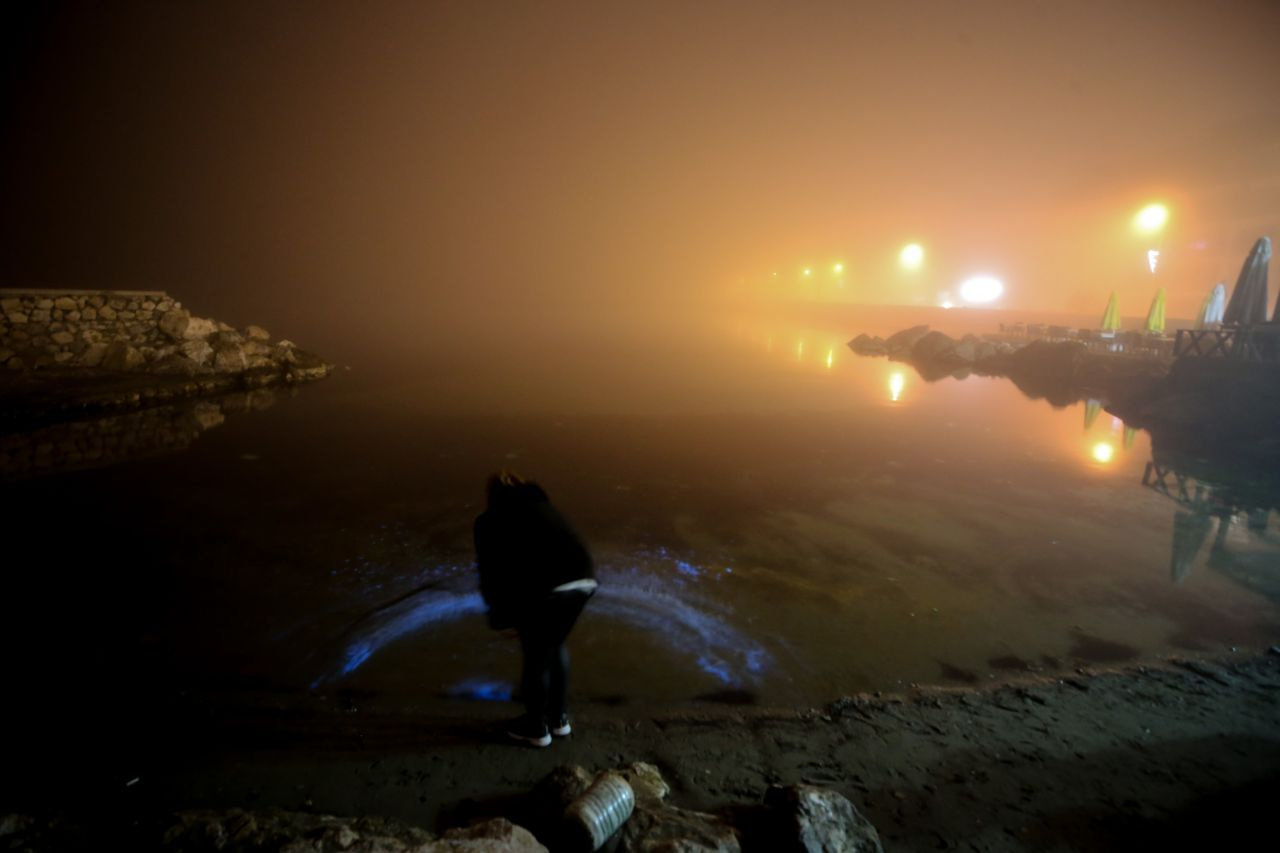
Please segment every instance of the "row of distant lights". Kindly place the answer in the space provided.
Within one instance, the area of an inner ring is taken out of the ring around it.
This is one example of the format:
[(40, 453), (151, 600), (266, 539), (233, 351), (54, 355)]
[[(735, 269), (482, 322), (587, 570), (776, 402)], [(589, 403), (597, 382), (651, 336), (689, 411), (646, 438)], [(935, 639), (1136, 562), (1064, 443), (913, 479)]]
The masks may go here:
[[(1004, 292), (1004, 283), (994, 276), (983, 274), (970, 277), (961, 283), (959, 289), (961, 298), (964, 302), (972, 304), (986, 304), (996, 301)], [(918, 243), (909, 243), (899, 251), (899, 265), (908, 271), (915, 271), (924, 265), (925, 249)], [(833, 273), (840, 276), (844, 271), (844, 264), (838, 262), (833, 265)], [(940, 303), (942, 308), (952, 308), (954, 305), (945, 294)], [(812, 277), (814, 268), (807, 267), (802, 270), (802, 275), (807, 278)], [(778, 277), (775, 271), (772, 276)]]

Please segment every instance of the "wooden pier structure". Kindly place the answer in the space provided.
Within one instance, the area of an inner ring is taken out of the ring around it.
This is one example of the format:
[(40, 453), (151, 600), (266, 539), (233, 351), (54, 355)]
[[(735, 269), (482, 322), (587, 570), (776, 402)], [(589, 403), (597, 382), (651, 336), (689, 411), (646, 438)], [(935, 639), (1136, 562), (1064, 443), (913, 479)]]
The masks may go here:
[(1213, 329), (1179, 329), (1176, 334), (1173, 353), (1175, 358), (1191, 357), (1208, 358), (1218, 358), (1259, 363), (1280, 363), (1280, 326), (1273, 323)]

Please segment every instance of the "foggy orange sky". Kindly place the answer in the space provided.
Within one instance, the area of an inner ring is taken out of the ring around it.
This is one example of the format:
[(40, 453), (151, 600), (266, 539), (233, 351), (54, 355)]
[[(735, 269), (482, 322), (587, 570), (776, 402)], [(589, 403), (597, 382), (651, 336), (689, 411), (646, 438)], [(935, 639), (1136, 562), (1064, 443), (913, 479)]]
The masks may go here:
[[(266, 325), (331, 352), (345, 337), (405, 340), (453, 326), (501, 331), (574, 314), (657, 316), (756, 295), (774, 269), (793, 280), (804, 265), (847, 264), (844, 289), (817, 295), (851, 301), (926, 303), (970, 273), (993, 272), (1008, 285), (1002, 307), (1098, 312), (1115, 288), (1125, 314), (1142, 314), (1157, 284), (1168, 288), (1170, 316), (1190, 316), (1215, 280), (1233, 281), (1254, 238), (1280, 233), (1280, 3), (1156, 2), (645, 3), (641, 4), (353, 3), (105, 4), (99, 7), (6, 3), (0, 219), (0, 272), (6, 286), (165, 288), (200, 313)], [(1134, 212), (1153, 199), (1172, 209), (1155, 280), (1144, 267), (1149, 242), (1129, 227)], [(925, 245), (929, 264), (913, 277), (896, 268), (896, 251), (909, 239)]]

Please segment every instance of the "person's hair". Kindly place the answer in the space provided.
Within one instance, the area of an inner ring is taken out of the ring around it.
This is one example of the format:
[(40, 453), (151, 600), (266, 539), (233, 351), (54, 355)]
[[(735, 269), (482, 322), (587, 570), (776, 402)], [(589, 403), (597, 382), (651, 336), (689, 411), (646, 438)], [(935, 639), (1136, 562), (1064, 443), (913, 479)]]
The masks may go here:
[(491, 507), (512, 499), (530, 486), (536, 486), (535, 482), (525, 478), (513, 470), (504, 468), (490, 476), (487, 483), (487, 497), (489, 506)]

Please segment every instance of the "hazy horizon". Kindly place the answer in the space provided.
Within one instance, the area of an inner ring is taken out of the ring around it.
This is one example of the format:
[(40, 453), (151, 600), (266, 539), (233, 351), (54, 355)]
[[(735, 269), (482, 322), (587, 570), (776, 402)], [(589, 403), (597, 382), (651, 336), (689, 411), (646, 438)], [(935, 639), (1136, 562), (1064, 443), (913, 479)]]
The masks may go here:
[[(1005, 282), (1004, 310), (1098, 313), (1114, 289), (1127, 316), (1143, 314), (1156, 287), (1167, 288), (1169, 316), (1190, 317), (1215, 280), (1232, 283), (1254, 239), (1276, 233), (1280, 210), (1280, 111), (1268, 108), (1280, 70), (1280, 6), (1242, 1), (1221, 9), (1194, 2), (1084, 3), (1059, 8), (1014, 2), (910, 3), (865, 7), (830, 1), (785, 9), (758, 3), (653, 4), (644, 7), (294, 3), (62, 5), (6, 3), (0, 101), (6, 126), (0, 169), (0, 281), (9, 286), (165, 289), (197, 312), (240, 324), (256, 322), (322, 352), (421, 351), (424, 339), (520, 336), (532, 327), (588, 335), (593, 324), (684, 328), (756, 300), (822, 304), (935, 305), (970, 274), (994, 274)], [(1157, 235), (1140, 235), (1131, 224), (1136, 210), (1153, 201), (1168, 206), (1169, 224)], [(922, 269), (902, 270), (897, 253), (909, 241), (926, 250)], [(1146, 266), (1152, 248), (1162, 252), (1156, 276)]]

